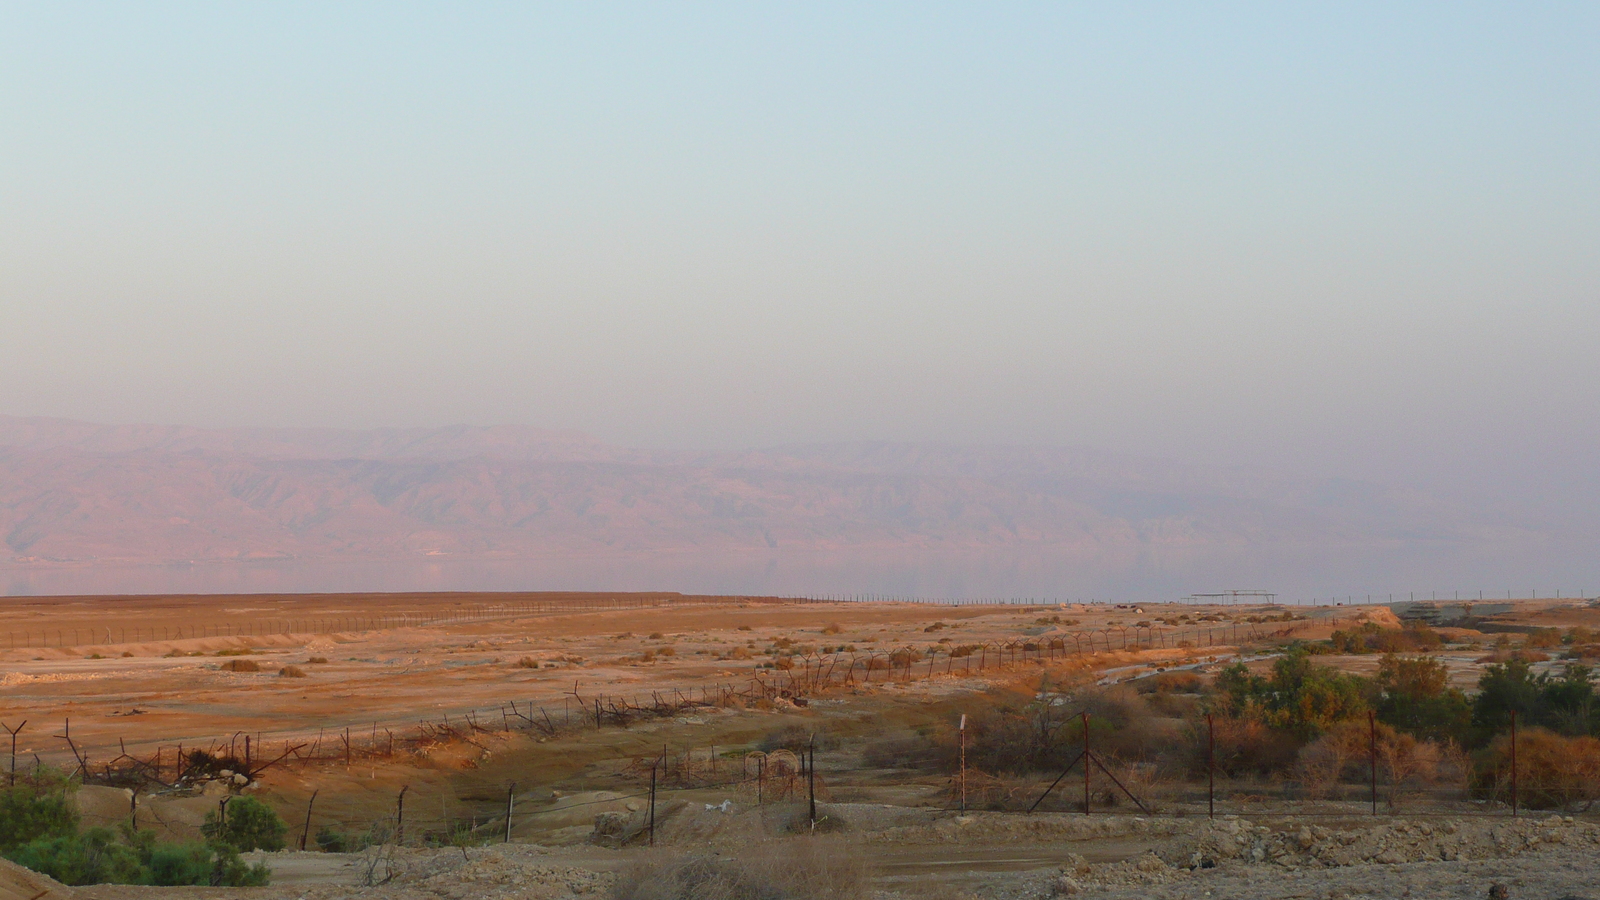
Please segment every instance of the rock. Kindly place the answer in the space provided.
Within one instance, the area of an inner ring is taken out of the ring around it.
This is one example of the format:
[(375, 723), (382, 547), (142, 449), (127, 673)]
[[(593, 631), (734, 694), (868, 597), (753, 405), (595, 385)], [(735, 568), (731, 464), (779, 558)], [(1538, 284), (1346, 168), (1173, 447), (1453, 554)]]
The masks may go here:
[(1510, 895), (1509, 888), (1503, 884), (1495, 883), (1489, 889), (1488, 894), (1489, 900), (1509, 900)]

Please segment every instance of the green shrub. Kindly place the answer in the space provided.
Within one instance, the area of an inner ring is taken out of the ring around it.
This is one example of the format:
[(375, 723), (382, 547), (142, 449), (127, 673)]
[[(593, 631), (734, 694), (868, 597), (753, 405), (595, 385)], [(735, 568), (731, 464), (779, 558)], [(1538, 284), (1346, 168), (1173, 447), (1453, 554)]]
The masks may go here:
[(365, 836), (353, 835), (335, 828), (331, 825), (326, 824), (321, 826), (315, 836), (314, 841), (318, 848), (324, 852), (337, 853), (357, 852), (366, 848), (369, 844)]
[(1375, 687), (1370, 680), (1311, 663), (1309, 654), (1301, 648), (1290, 648), (1274, 664), (1270, 678), (1252, 674), (1243, 663), (1235, 663), (1219, 672), (1215, 683), (1219, 697), (1219, 711), (1235, 717), (1259, 718), (1273, 728), (1288, 730), (1308, 739), (1337, 723), (1365, 715)]
[(100, 826), (83, 833), (44, 838), (27, 843), (6, 854), (12, 861), (27, 868), (47, 875), (64, 884), (79, 885), (106, 883), (136, 884), (146, 881), (146, 874), (135, 849), (116, 842), (115, 832)]
[(53, 770), (43, 769), (37, 778), (0, 791), (0, 853), (30, 842), (70, 836), (77, 833), (79, 817), (71, 796), (75, 785)]
[(1471, 723), (1472, 706), (1462, 691), (1449, 687), (1447, 670), (1443, 663), (1430, 657), (1401, 657), (1389, 654), (1381, 661), (1377, 680), (1380, 696), (1376, 709), (1379, 720), (1405, 732), (1436, 741), (1453, 740), (1460, 742), (1467, 736)]
[(270, 873), (265, 864), (247, 865), (234, 847), (224, 844), (158, 844), (152, 831), (135, 832), (125, 825), (120, 836), (105, 827), (35, 840), (8, 851), (5, 856), (16, 863), (72, 886), (107, 883), (164, 886), (260, 886), (268, 884)]
[(216, 811), (208, 812), (201, 832), (207, 837), (245, 851), (258, 849), (271, 851), (282, 850), (285, 844), (286, 825), (274, 810), (266, 804), (253, 797), (239, 797), (229, 801), (225, 808), (225, 818), (220, 819)]

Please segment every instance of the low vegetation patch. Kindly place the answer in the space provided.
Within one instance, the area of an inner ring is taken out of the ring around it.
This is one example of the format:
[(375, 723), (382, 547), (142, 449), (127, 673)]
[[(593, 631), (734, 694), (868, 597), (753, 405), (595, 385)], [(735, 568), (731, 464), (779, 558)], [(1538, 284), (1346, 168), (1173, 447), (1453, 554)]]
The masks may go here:
[[(71, 886), (106, 883), (160, 886), (265, 886), (270, 874), (265, 864), (247, 865), (240, 857), (240, 847), (219, 834), (206, 842), (162, 843), (149, 831), (137, 831), (126, 825), (116, 830), (100, 826), (82, 830), (72, 795), (77, 785), (48, 769), (0, 791), (0, 856)], [(265, 821), (259, 812), (251, 811), (248, 820), (259, 830)], [(241, 798), (258, 803), (283, 828), (275, 813), (251, 798)]]

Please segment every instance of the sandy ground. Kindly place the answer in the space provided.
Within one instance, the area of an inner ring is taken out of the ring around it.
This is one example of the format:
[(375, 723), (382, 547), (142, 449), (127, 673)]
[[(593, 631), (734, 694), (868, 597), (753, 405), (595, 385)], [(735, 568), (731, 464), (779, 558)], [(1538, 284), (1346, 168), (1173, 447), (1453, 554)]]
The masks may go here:
[(724, 842), (648, 849), (556, 848), (517, 844), (467, 850), (413, 851), (394, 854), (259, 854), (275, 871), (274, 887), (232, 890), (134, 888), (105, 886), (76, 889), (75, 896), (113, 900), (171, 895), (322, 900), (452, 898), (493, 900), (603, 897), (617, 872), (655, 858), (686, 854), (720, 856), (791, 853), (799, 841), (822, 840), (825, 853), (855, 860), (866, 868), (868, 894), (881, 898), (941, 897), (1004, 900), (1081, 896), (1122, 900), (1228, 898), (1255, 900), (1386, 898), (1592, 898), (1600, 895), (1600, 824), (1554, 817), (1516, 821), (1467, 819), (1406, 823), (1279, 819), (1259, 824), (1231, 818), (1208, 821), (1040, 815), (1025, 822), (980, 814), (875, 830), (861, 810), (847, 810), (864, 823), (860, 829), (827, 838), (771, 838), (732, 846)]
[[(848, 743), (958, 718), (979, 690), (1008, 680), (1076, 677), (1119, 682), (1182, 666), (1210, 672), (1242, 649), (1227, 646), (1104, 653), (1041, 666), (865, 685), (815, 698), (807, 708), (695, 709), (688, 714), (621, 727), (587, 728), (572, 696), (685, 690), (748, 679), (773, 645), (877, 651), (1008, 640), (1166, 620), (1176, 627), (1218, 627), (1283, 610), (1191, 607), (933, 607), (891, 604), (769, 604), (729, 599), (636, 609), (497, 617), (492, 620), (313, 634), (254, 635), (0, 651), (0, 722), (30, 722), (19, 736), (19, 759), (65, 762), (65, 718), (74, 741), (92, 762), (181, 742), (191, 747), (251, 734), (256, 748), (322, 739), (321, 763), (270, 769), (249, 789), (286, 813), (292, 843), (305, 831), (301, 812), (315, 795), (311, 832), (325, 824), (355, 830), (392, 814), (402, 787), (413, 834), (464, 820), (498, 834), (507, 795), (516, 805), (511, 845), (501, 848), (403, 852), (375, 864), (372, 854), (274, 853), (275, 887), (250, 891), (185, 889), (183, 896), (296, 897), (602, 897), (609, 876), (644, 852), (589, 844), (599, 813), (638, 817), (647, 774), (637, 763), (666, 753), (722, 766), (732, 779), (755, 742), (786, 725), (827, 732)], [(1505, 884), (1513, 897), (1599, 896), (1592, 825), (1568, 822), (1548, 834), (1481, 835), (1505, 822), (1464, 820), (1457, 829), (1477, 836), (1443, 856), (1442, 843), (1406, 836), (1404, 852), (1373, 838), (1371, 821), (1255, 819), (1267, 833), (1224, 834), (1197, 818), (958, 816), (938, 811), (945, 779), (868, 774), (828, 794), (823, 805), (873, 871), (873, 887), (887, 897), (933, 896), (1294, 897), (1486, 896), (1491, 883)], [(762, 853), (783, 845), (782, 805), (756, 808), (748, 786), (674, 791), (658, 810), (661, 843), (674, 852)], [(146, 630), (204, 618), (210, 610), (271, 612), (313, 621), (351, 614), (427, 616), (481, 599), (337, 598), (122, 598), (106, 602), (118, 621)], [(421, 719), (474, 711), (487, 728), (471, 740), (391, 757), (361, 751)], [(138, 821), (170, 838), (191, 838), (226, 789), (138, 797)], [(534, 729), (497, 730), (492, 711), (512, 701), (579, 724), (548, 738)], [(89, 786), (78, 797), (88, 822), (120, 822), (135, 806), (131, 791)], [(1543, 605), (1519, 610), (1520, 622), (1599, 626), (1595, 610)], [(1324, 637), (1360, 610), (1289, 610), (1321, 617), (1295, 626), (1303, 637)], [(1458, 684), (1475, 683), (1483, 653), (1464, 649), (1445, 653)], [(174, 890), (99, 887), (78, 891), (92, 898), (171, 896)], [(861, 765), (848, 747), (818, 754), (823, 774)], [(75, 600), (62, 605), (61, 622), (92, 620), (94, 603)], [(1319, 657), (1354, 672), (1375, 669), (1378, 656)], [(36, 630), (50, 626), (49, 605), (29, 600), (22, 614)], [(347, 727), (357, 749), (347, 764), (333, 752)], [(387, 885), (363, 885), (374, 866), (396, 873)], [(259, 673), (225, 671), (232, 658), (256, 661)], [(281, 678), (277, 670), (292, 663), (309, 675)], [(1359, 848), (1334, 860), (1332, 846)]]
[[(609, 694), (648, 698), (652, 692), (747, 682), (765, 648), (784, 638), (808, 649), (850, 646), (861, 652), (1016, 639), (1032, 631), (1102, 629), (1187, 615), (1184, 626), (1225, 624), (1260, 614), (1262, 610), (1177, 607), (1119, 608), (946, 608), (893, 604), (836, 604), (772, 605), (728, 602), (581, 614), (548, 614), (479, 622), (334, 633), (222, 637), (0, 650), (0, 722), (30, 724), (19, 736), (19, 756), (70, 760), (62, 735), (68, 734), (96, 760), (160, 744), (193, 746), (250, 734), (271, 756), (287, 741), (332, 740), (347, 728), (366, 743), (445, 715), (495, 717), (506, 704), (536, 705), (562, 723), (583, 715), (575, 698)], [(356, 609), (369, 616), (440, 614), (466, 602), (447, 596), (431, 609), (419, 598), (354, 600), (340, 597), (324, 605), (296, 598), (211, 598), (221, 623), (248, 613), (288, 613), (280, 618), (298, 621), (335, 621)], [(104, 603), (108, 610), (96, 633), (161, 629), (208, 616), (207, 608), (189, 600), (118, 598)], [(48, 618), (48, 603), (6, 600), (7, 623), (62, 632), (95, 618), (89, 600), (62, 601), (59, 620)], [(227, 671), (219, 654), (238, 654), (260, 667), (258, 672)], [(306, 678), (280, 678), (279, 671), (292, 664), (308, 674)], [(1035, 622), (1048, 615), (1073, 624), (1040, 626)]]

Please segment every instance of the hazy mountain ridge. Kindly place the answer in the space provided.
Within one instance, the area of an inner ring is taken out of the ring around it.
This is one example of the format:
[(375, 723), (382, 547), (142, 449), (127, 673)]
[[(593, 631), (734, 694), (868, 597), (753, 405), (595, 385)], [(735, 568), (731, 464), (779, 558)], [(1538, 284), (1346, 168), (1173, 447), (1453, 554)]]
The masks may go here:
[(656, 452), (617, 448), (581, 434), (521, 428), (313, 429), (202, 429), (177, 426), (105, 426), (61, 420), (0, 417), (0, 535), (13, 559), (146, 561), (271, 558), (529, 557), (576, 553), (766, 549), (1204, 546), (1281, 542), (1465, 541), (1533, 535), (1533, 529), (1421, 493), (1337, 480), (1301, 481), (1268, 473), (1210, 469), (1074, 449), (867, 443), (799, 445), (740, 452)]

